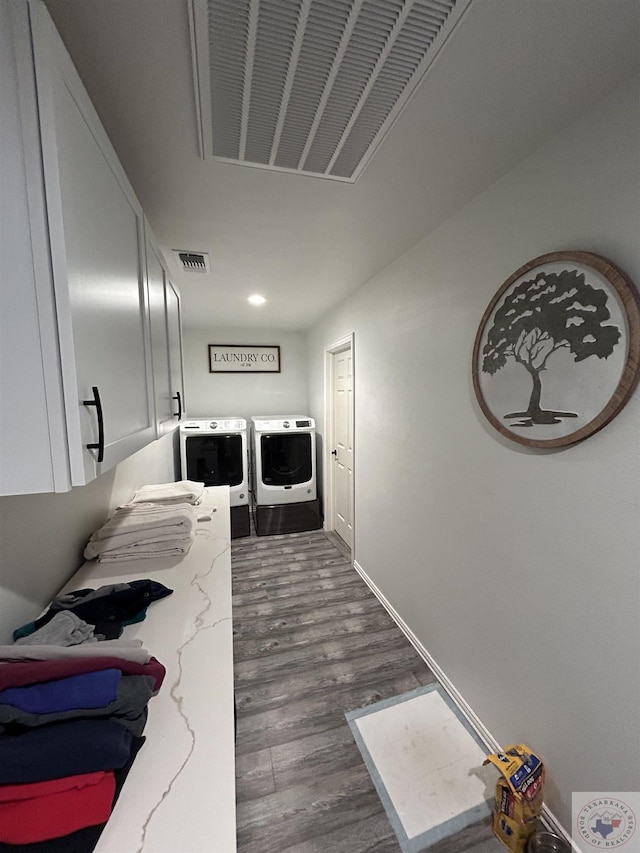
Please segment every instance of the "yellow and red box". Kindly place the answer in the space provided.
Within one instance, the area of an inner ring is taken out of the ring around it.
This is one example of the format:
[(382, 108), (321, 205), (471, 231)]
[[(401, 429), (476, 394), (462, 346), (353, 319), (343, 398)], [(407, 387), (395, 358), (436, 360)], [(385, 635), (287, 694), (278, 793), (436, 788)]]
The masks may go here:
[(499, 839), (513, 853), (524, 853), (527, 841), (538, 825), (538, 819), (542, 811), (545, 768), (539, 757), (524, 744), (508, 745), (504, 751), (489, 755), (483, 764), (493, 763), (501, 773), (496, 785), (493, 825), (494, 832)]

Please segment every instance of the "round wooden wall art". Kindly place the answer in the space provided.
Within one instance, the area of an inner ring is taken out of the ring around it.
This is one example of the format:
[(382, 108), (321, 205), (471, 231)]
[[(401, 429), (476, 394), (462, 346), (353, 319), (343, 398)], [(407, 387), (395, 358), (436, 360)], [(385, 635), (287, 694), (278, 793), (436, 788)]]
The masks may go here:
[(557, 448), (583, 440), (607, 424), (623, 408), (638, 381), (640, 358), (640, 311), (638, 294), (631, 280), (609, 260), (585, 251), (554, 252), (534, 259), (515, 271), (495, 294), (482, 319), (476, 337), (473, 356), (473, 382), (478, 401), (486, 417), (499, 432), (524, 446)]

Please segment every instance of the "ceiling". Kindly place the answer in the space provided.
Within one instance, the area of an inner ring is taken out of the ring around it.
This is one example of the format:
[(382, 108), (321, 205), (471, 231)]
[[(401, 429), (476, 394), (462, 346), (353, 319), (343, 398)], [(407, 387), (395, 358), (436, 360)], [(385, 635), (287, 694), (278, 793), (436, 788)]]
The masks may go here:
[(467, 7), (470, 0), (335, 0), (324, 0), (192, 0), (192, 27), (203, 155), (207, 159), (241, 162), (271, 169), (299, 172), (334, 180), (355, 182)]
[[(45, 0), (157, 236), (182, 295), (184, 326), (244, 326), (304, 329), (584, 112), (640, 69), (640, 3), (635, 0), (473, 0), (416, 91), (355, 183), (340, 183), (312, 176), (202, 160), (199, 148), (187, 0)], [(210, 273), (185, 273), (177, 268), (172, 249), (208, 252)], [(265, 295), (268, 302), (256, 309), (245, 301), (253, 292)]]

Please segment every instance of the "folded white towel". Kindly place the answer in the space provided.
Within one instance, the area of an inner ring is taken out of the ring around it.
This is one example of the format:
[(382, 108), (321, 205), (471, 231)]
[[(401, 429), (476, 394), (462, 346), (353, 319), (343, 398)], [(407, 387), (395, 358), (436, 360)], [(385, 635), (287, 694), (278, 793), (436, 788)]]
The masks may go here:
[(92, 535), (84, 551), (85, 559), (93, 559), (104, 553), (132, 545), (182, 540), (191, 536), (198, 520), (197, 510), (189, 504), (182, 504), (170, 507), (153, 504), (138, 504), (119, 507), (108, 521)]
[(91, 536), (92, 541), (110, 538), (114, 535), (119, 535), (127, 533), (144, 532), (153, 529), (165, 527), (178, 528), (183, 534), (187, 534), (193, 530), (197, 523), (198, 514), (196, 509), (191, 505), (184, 503), (173, 506), (167, 506), (148, 503), (128, 504), (117, 508), (114, 513), (102, 527)]
[(152, 558), (156, 559), (169, 556), (181, 556), (187, 554), (196, 536), (192, 533), (189, 537), (158, 542), (152, 542), (130, 545), (103, 552), (98, 555), (98, 562), (117, 562)]
[(180, 503), (184, 502), (194, 504), (200, 503), (204, 495), (204, 484), (195, 481), (183, 480), (173, 483), (156, 484), (146, 485), (136, 491), (131, 502), (133, 504), (144, 502), (169, 503)]
[(84, 555), (86, 559), (93, 559), (105, 554), (131, 547), (141, 547), (186, 540), (191, 534), (184, 535), (184, 531), (173, 527), (168, 528), (155, 528), (145, 532), (116, 535), (105, 540), (90, 541), (85, 548)]

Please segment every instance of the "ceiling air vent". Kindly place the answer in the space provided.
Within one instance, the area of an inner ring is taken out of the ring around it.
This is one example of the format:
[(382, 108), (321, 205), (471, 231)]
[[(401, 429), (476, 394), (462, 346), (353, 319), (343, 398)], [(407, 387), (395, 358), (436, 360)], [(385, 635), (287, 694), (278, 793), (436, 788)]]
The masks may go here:
[(173, 253), (181, 268), (186, 272), (193, 272), (202, 273), (209, 272), (210, 268), (208, 254), (200, 252), (173, 250)]
[(291, 171), (354, 183), (472, 0), (260, 0), (191, 0), (191, 32), (203, 159), (220, 160), (271, 169)]

